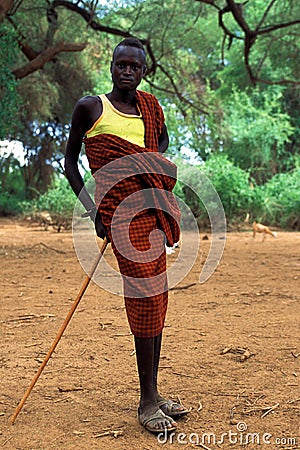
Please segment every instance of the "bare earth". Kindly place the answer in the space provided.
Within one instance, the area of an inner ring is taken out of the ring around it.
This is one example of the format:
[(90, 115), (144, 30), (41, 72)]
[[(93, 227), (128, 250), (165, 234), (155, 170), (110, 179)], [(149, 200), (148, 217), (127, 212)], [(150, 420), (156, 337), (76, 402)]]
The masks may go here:
[[(0, 243), (2, 287), (1, 305), (0, 404), (0, 448), (30, 450), (108, 449), (125, 450), (180, 449), (188, 448), (211, 449), (300, 449), (300, 342), (299, 338), (300, 296), (300, 233), (278, 232), (276, 240), (268, 236), (263, 243), (260, 234), (253, 241), (251, 231), (228, 233), (224, 255), (214, 275), (204, 284), (198, 284), (200, 270), (210, 246), (210, 240), (202, 240), (198, 259), (189, 275), (171, 293), (164, 339), (159, 382), (162, 394), (181, 401), (192, 410), (187, 417), (178, 421), (178, 432), (169, 438), (166, 444), (144, 430), (137, 422), (138, 383), (132, 336), (129, 331), (122, 298), (107, 292), (91, 283), (57, 348), (13, 425), (7, 423), (43, 360), (86, 277), (74, 253), (71, 232), (46, 231), (17, 222), (0, 219)], [(106, 256), (112, 260), (113, 256), (109, 247)]]

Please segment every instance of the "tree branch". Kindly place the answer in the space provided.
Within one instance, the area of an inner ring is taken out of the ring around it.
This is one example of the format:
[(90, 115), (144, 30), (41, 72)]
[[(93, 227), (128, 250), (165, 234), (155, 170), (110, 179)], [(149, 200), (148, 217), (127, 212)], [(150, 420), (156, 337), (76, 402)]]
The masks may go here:
[(38, 55), (38, 53), (25, 41), (25, 37), (15, 24), (11, 17), (7, 16), (6, 18), (12, 25), (17, 32), (19, 36), (18, 39), (18, 44), (22, 52), (26, 57), (28, 60), (32, 60), (36, 58)]
[(257, 31), (260, 29), (268, 14), (273, 5), (276, 1), (277, 0), (271, 0), (271, 1), (264, 12), (264, 13), (256, 28), (256, 32)]
[(54, 37), (54, 36), (58, 29), (58, 15), (56, 11), (52, 8), (51, 7), (47, 9), (47, 14), (48, 28), (46, 38), (45, 40), (47, 48), (48, 47), (52, 45), (53, 45)]
[(254, 82), (258, 82), (270, 85), (286, 85), (288, 84), (298, 86), (296, 85), (300, 85), (300, 81), (293, 80), (289, 79), (284, 79), (276, 81), (266, 80), (268, 79), (262, 79), (255, 76), (253, 76)]
[(42, 68), (46, 63), (50, 61), (58, 54), (62, 52), (73, 52), (82, 51), (86, 46), (85, 42), (81, 44), (73, 43), (65, 43), (64, 41), (60, 41), (53, 46), (48, 48), (40, 53), (37, 57), (21, 67), (12, 71), (16, 78), (21, 79), (38, 70)]
[(209, 4), (210, 5), (214, 7), (219, 10), (222, 9), (219, 6), (214, 3), (214, 0), (195, 0), (201, 3)]
[(73, 3), (66, 0), (54, 0), (50, 5), (50, 9), (54, 9), (58, 7), (63, 7), (76, 13), (80, 15), (88, 24), (88, 26), (97, 31), (105, 32), (114, 35), (121, 36), (125, 38), (128, 37), (133, 37), (129, 32), (119, 29), (102, 25), (98, 21), (93, 20), (94, 14), (91, 13), (78, 5), (78, 3)]
[[(49, 9), (53, 10), (59, 7), (63, 7), (74, 12), (78, 14), (87, 22), (88, 26), (95, 30), (113, 35), (120, 36), (124, 38), (129, 37), (134, 37), (133, 33), (119, 29), (103, 25), (93, 19), (94, 15), (88, 11), (74, 3), (70, 2), (66, 0), (55, 0), (50, 4)], [(148, 70), (148, 74), (155, 74), (157, 64), (149, 39), (139, 39), (146, 46), (148, 54), (152, 62), (151, 66)]]
[(227, 3), (230, 10), (235, 20), (240, 27), (241, 27), (245, 34), (249, 34), (253, 33), (247, 23), (243, 16), (243, 4), (239, 3), (234, 2), (236, 1), (231, 0), (227, 0)]
[(261, 35), (270, 33), (279, 29), (285, 28), (298, 24), (300, 24), (300, 20), (296, 20), (289, 22), (275, 25), (263, 28), (262, 29), (257, 31), (257, 35)]
[[(282, 85), (287, 84), (294, 84), (298, 86), (299, 82), (295, 80), (283, 79), (278, 81), (274, 81), (262, 79), (255, 75), (250, 60), (250, 53), (252, 48), (256, 41), (258, 36), (265, 35), (277, 30), (290, 27), (299, 24), (300, 20), (294, 20), (289, 22), (272, 25), (261, 28), (261, 27), (276, 0), (271, 0), (264, 12), (258, 24), (255, 29), (251, 29), (244, 17), (243, 12), (243, 8), (248, 0), (243, 3), (238, 3), (233, 0), (226, 0), (227, 5), (222, 9), (218, 7), (219, 25), (222, 29), (224, 33), (222, 48), (222, 62), (224, 59), (224, 49), (226, 37), (229, 37), (229, 49), (233, 39), (242, 39), (244, 42), (244, 58), (245, 64), (249, 77), (253, 84), (260, 82), (270, 84), (278, 84)], [(244, 33), (244, 37), (241, 37), (230, 31), (226, 26), (222, 17), (227, 13), (231, 13), (237, 23)], [(209, 4), (212, 6), (216, 7), (213, 0), (195, 0), (204, 3)], [(262, 61), (258, 69), (261, 69)]]
[[(178, 89), (175, 82), (172, 77), (164, 67), (158, 63), (157, 62), (157, 66), (164, 74), (169, 80), (172, 86), (173, 90), (161, 87), (154, 84), (154, 83), (147, 79), (146, 80), (150, 85), (157, 89), (167, 93), (169, 94), (176, 95), (178, 99), (182, 102), (195, 109), (200, 113), (204, 114), (208, 114), (208, 111), (204, 109), (199, 107), (193, 102), (186, 98)], [(208, 105), (204, 104), (205, 107), (208, 108)]]
[[(231, 42), (234, 38), (238, 39), (243, 40), (243, 38), (231, 32), (226, 26), (223, 19), (223, 15), (226, 13), (230, 12), (229, 8), (224, 8), (221, 10), (220, 8), (219, 11), (218, 15), (219, 23), (218, 21), (219, 26), (223, 29), (224, 33), (225, 36), (229, 36)], [(224, 44), (225, 46), (225, 41)]]

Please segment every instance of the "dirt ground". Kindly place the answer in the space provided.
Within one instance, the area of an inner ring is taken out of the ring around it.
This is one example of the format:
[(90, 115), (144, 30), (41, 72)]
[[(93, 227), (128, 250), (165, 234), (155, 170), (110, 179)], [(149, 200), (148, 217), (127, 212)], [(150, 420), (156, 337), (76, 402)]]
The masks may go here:
[[(0, 243), (2, 290), (1, 302), (0, 405), (0, 448), (29, 450), (91, 450), (95, 449), (138, 450), (195, 448), (204, 449), (300, 449), (300, 393), (299, 389), (300, 367), (299, 319), (300, 315), (300, 233), (278, 232), (277, 238), (267, 237), (263, 243), (261, 234), (253, 240), (251, 231), (228, 233), (224, 255), (214, 275), (204, 284), (197, 283), (201, 267), (210, 246), (210, 239), (202, 240), (198, 259), (192, 270), (176, 289), (171, 291), (163, 344), (159, 383), (162, 394), (181, 401), (191, 409), (189, 416), (178, 421), (178, 432), (167, 439), (163, 436), (158, 439), (144, 430), (137, 422), (138, 383), (132, 336), (129, 331), (122, 298), (105, 291), (91, 283), (55, 352), (38, 381), (13, 426), (7, 423), (41, 363), (76, 296), (85, 277), (74, 251), (71, 232), (48, 231), (16, 221), (0, 219)], [(113, 259), (110, 247), (106, 258)]]

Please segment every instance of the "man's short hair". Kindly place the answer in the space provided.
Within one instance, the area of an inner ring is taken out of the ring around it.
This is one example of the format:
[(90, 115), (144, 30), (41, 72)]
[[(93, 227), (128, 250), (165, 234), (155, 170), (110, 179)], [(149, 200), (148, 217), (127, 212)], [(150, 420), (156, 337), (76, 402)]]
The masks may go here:
[(141, 41), (136, 38), (130, 37), (128, 37), (121, 41), (115, 48), (113, 52), (113, 56), (112, 58), (114, 59), (116, 51), (119, 47), (123, 46), (134, 47), (142, 50), (146, 60), (146, 51)]

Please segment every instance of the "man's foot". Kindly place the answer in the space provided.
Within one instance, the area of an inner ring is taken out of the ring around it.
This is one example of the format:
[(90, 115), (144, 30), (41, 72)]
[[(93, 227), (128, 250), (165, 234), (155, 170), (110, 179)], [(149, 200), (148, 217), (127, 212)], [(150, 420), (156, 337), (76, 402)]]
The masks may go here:
[(158, 405), (162, 412), (172, 418), (175, 417), (179, 418), (180, 417), (187, 414), (190, 411), (181, 404), (170, 400), (165, 399), (161, 397), (160, 396), (160, 400), (158, 400)]
[(138, 411), (138, 419), (141, 425), (147, 430), (152, 433), (156, 434), (170, 432), (176, 430), (177, 426), (176, 422), (172, 418), (167, 415), (160, 409), (155, 410), (153, 407), (149, 407), (143, 408), (143, 412), (139, 406)]

